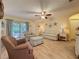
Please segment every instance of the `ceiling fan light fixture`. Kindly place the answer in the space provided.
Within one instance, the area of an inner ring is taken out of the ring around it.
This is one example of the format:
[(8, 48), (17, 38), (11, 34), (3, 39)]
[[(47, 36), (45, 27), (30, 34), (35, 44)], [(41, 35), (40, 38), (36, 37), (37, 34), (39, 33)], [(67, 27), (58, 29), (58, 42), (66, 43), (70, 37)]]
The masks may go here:
[(44, 15), (44, 12), (42, 12), (42, 15)]
[(41, 16), (42, 19), (45, 19), (45, 16)]

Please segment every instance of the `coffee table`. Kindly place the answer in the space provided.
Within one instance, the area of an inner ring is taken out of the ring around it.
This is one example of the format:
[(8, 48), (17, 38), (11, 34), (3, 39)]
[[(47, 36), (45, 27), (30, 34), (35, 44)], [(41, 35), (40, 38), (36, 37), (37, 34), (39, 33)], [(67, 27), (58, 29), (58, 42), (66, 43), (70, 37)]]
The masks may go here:
[(31, 46), (36, 46), (42, 44), (43, 42), (43, 37), (41, 36), (32, 36), (34, 37), (30, 37), (30, 43), (33, 45)]

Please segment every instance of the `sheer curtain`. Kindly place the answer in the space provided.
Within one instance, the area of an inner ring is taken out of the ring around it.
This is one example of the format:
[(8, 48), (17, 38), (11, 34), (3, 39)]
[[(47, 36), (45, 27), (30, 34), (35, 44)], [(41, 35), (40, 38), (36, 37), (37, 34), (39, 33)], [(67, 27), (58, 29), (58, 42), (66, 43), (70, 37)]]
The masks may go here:
[(7, 22), (8, 34), (10, 36), (14, 37), (18, 39), (26, 37), (24, 35), (24, 34), (29, 31), (29, 23), (27, 22), (17, 22), (9, 20)]

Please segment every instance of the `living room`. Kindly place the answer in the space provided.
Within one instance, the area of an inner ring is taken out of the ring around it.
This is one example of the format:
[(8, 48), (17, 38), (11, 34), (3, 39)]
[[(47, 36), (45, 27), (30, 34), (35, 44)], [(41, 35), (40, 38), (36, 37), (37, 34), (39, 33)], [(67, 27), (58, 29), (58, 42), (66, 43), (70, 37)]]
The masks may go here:
[[(79, 33), (79, 0), (47, 0), (15, 0), (1, 0), (0, 3), (1, 4), (0, 7), (1, 8), (0, 13), (0, 38), (4, 38), (2, 39), (0, 39), (0, 55), (1, 59), (33, 59), (77, 59), (77, 58), (79, 59), (79, 37), (78, 39)], [(13, 51), (14, 50), (11, 50), (9, 51), (11, 44), (14, 48), (12, 49), (16, 50), (21, 49), (19, 48), (23, 49), (24, 48), (22, 47), (26, 45), (21, 46), (20, 43), (15, 44), (15, 46), (13, 46), (12, 42), (9, 46), (6, 41), (10, 38), (7, 38), (8, 36), (11, 37), (10, 40), (14, 39), (19, 42), (19, 40), (23, 40), (21, 42), (24, 40), (27, 44), (25, 44), (29, 46), (30, 44), (30, 48), (27, 48), (33, 51), (27, 51), (32, 54), (28, 56), (30, 56), (31, 57), (26, 56), (25, 53), (26, 50), (24, 50), (23, 52), (19, 51), (21, 52), (16, 51), (15, 55)], [(8, 47), (6, 46), (8, 45)], [(20, 52), (20, 56), (19, 54)], [(4, 40), (5, 39), (7, 40)], [(14, 57), (16, 58), (13, 58)]]

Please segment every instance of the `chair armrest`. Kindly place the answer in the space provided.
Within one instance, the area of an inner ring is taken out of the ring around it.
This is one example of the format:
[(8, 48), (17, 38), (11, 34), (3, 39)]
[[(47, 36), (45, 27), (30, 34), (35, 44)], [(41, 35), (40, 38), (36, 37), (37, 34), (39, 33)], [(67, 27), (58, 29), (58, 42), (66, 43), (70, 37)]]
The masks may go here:
[(33, 48), (29, 42), (27, 42), (28, 50), (29, 50), (29, 54), (33, 53)]
[(27, 42), (16, 46), (14, 49), (23, 49), (27, 48), (27, 49), (32, 51), (33, 49), (33, 48), (29, 42)]
[(32, 45), (28, 42), (27, 43), (28, 49), (33, 50), (33, 49)]
[(27, 43), (22, 44), (18, 45), (13, 49), (24, 49), (28, 48)]
[(23, 50), (27, 49), (29, 54), (32, 54), (33, 52), (33, 48), (29, 42), (25, 42), (27, 43), (21, 44), (19, 45), (14, 48), (16, 50)]

